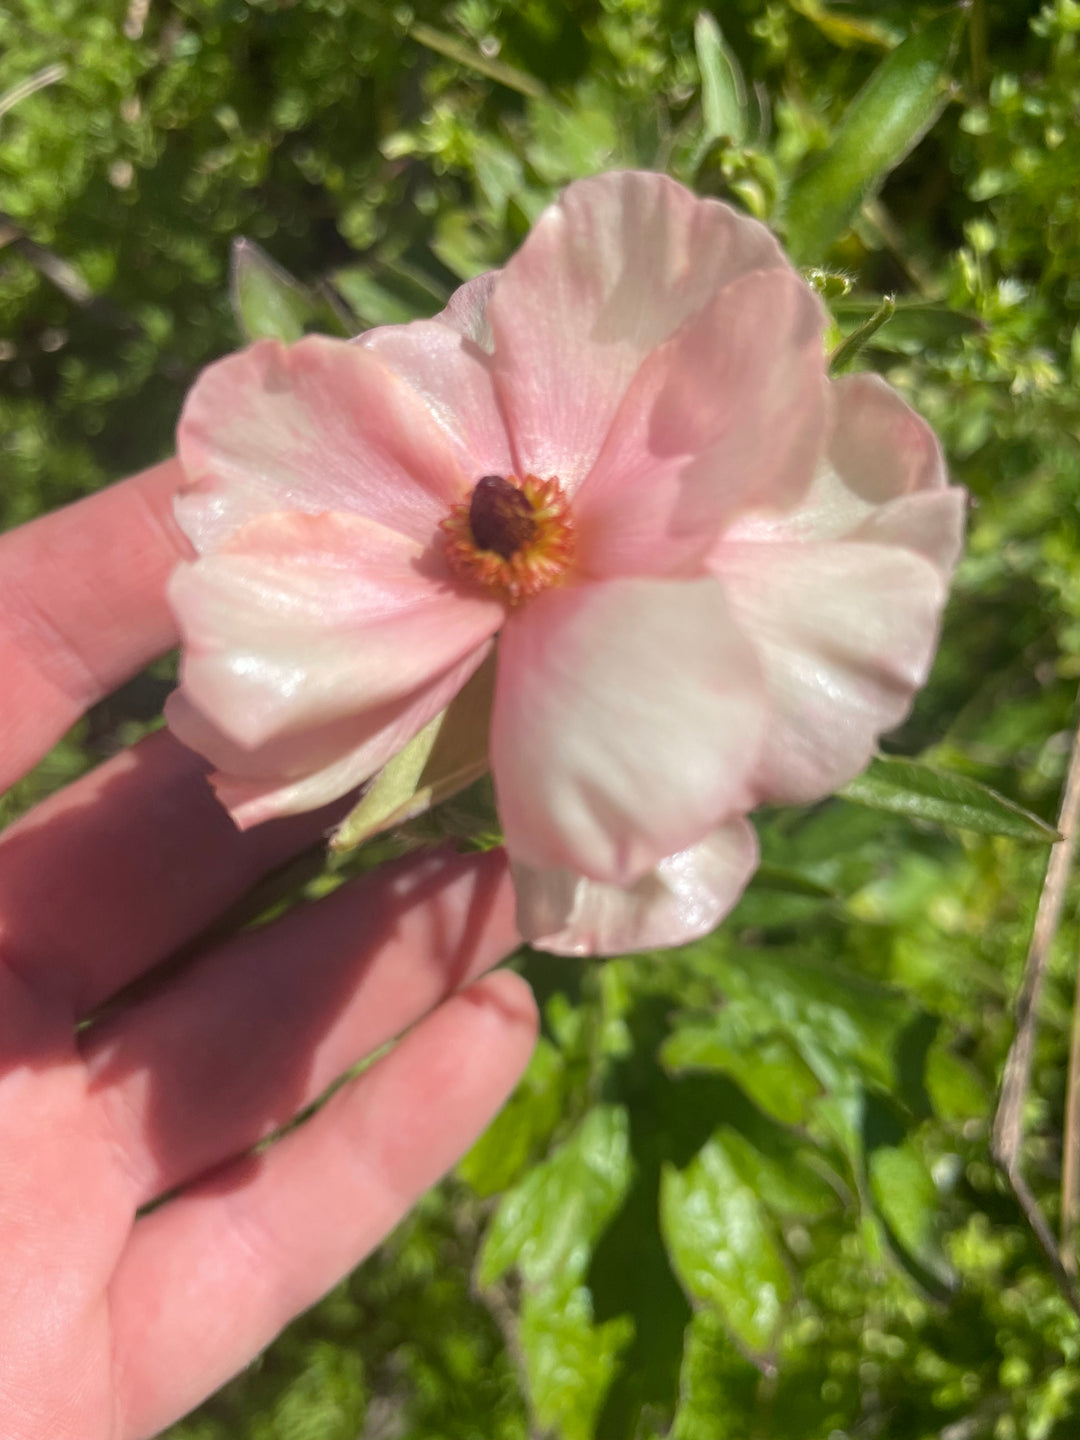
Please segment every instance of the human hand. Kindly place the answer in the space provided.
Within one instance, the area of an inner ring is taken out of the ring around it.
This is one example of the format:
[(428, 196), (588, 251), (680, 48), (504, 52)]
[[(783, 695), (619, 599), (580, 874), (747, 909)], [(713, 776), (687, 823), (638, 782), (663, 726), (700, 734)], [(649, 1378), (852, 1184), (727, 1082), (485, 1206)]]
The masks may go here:
[[(154, 1434), (213, 1391), (365, 1255), (484, 1128), (515, 1082), (535, 1040), (535, 1009), (525, 984), (508, 972), (477, 979), (515, 944), (512, 897), (501, 856), (429, 855), (385, 868), (270, 926), (237, 935), (100, 1013), (105, 1001), (193, 942), (259, 878), (317, 839), (330, 821), (324, 812), (237, 833), (205, 785), (202, 762), (162, 731), (47, 800), (0, 837), (0, 1395), (4, 1440), (130, 1440)], [(0, 538), (0, 792), (34, 764), (86, 708), (175, 642), (163, 581), (186, 547), (170, 516), (179, 471), (169, 463)], [(409, 1035), (301, 1126), (255, 1157), (249, 1148), (317, 1097), (343, 1070), (411, 1025)], [(145, 1214), (139, 1210), (180, 1186), (179, 1194)]]

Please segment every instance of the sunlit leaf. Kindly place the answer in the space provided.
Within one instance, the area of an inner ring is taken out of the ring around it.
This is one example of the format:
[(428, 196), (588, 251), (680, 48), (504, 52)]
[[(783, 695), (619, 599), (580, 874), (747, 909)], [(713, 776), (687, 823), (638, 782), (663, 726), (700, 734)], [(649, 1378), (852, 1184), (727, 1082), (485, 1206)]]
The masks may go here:
[(313, 316), (314, 307), (310, 294), (251, 240), (240, 238), (233, 243), (231, 270), (231, 290), (234, 313), (246, 340), (270, 338), (290, 343), (300, 339)]
[(775, 1344), (785, 1305), (791, 1294), (791, 1281), (779, 1247), (758, 1196), (743, 1181), (728, 1156), (722, 1136), (712, 1138), (684, 1171), (665, 1165), (661, 1182), (661, 1227), (675, 1270), (691, 1298), (714, 1305), (737, 1340), (751, 1353), (767, 1354)]
[(486, 1237), (481, 1256), (479, 1274), (481, 1282), (490, 1285), (515, 1265), (526, 1283), (533, 1286), (584, 1276), (591, 1247), (618, 1205), (629, 1181), (629, 1147), (627, 1113), (620, 1107), (602, 1106), (591, 1109), (576, 1133), (503, 1197)]
[(702, 10), (695, 19), (694, 40), (701, 80), (702, 140), (709, 141), (723, 139), (738, 144), (746, 137), (746, 104), (745, 85), (738, 62), (726, 44), (719, 26), (711, 14)]
[(872, 761), (867, 771), (844, 786), (839, 794), (862, 805), (919, 820), (979, 833), (1006, 837), (1037, 844), (1051, 844), (1059, 837), (1053, 828), (1019, 805), (969, 777), (941, 771), (913, 760), (879, 757)]
[(828, 149), (792, 186), (785, 207), (788, 249), (797, 264), (822, 262), (831, 243), (849, 226), (861, 205), (925, 134), (942, 110), (948, 98), (947, 80), (961, 25), (957, 13), (950, 10), (901, 43), (881, 64), (847, 109)]

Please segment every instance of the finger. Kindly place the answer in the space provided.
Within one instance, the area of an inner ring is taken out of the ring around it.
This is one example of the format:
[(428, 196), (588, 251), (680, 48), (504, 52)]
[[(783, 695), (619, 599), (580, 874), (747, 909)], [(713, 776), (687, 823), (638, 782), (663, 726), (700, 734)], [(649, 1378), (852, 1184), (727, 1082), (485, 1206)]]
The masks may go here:
[(206, 763), (162, 731), (103, 765), (35, 808), (0, 837), (0, 939), (5, 959), (35, 988), (46, 991), (79, 1019), (155, 963), (196, 937), (262, 876), (301, 849), (316, 842), (340, 812), (340, 805), (294, 819), (270, 822), (241, 835), (215, 799), (205, 779)]
[(358, 880), (310, 908), (291, 912), (272, 927), (239, 937), (184, 972), (175, 983), (83, 1037), (92, 1093), (97, 1097), (124, 1169), (132, 1178), (134, 1204), (146, 1202), (244, 1150), (294, 1116), (355, 1062), (394, 1037), (452, 992), (503, 958), (516, 944), (512, 893), (502, 853), (467, 857), (441, 852), (411, 859)]
[(111, 1295), (122, 1420), (116, 1431), (128, 1440), (151, 1435), (188, 1410), (248, 1362), (291, 1318), (314, 1302), (383, 1238), (414, 1202), (457, 1158), (492, 1118), (524, 1068), (536, 1034), (536, 1009), (524, 981), (503, 971), (450, 1000), (310, 1120), (257, 1159), (237, 1161), (139, 1222), (117, 1272)]
[(191, 552), (172, 515), (172, 500), (182, 477), (177, 461), (169, 461), (0, 537), (0, 792), (38, 761), (88, 707), (175, 643), (176, 631), (164, 594), (165, 581), (175, 564)]

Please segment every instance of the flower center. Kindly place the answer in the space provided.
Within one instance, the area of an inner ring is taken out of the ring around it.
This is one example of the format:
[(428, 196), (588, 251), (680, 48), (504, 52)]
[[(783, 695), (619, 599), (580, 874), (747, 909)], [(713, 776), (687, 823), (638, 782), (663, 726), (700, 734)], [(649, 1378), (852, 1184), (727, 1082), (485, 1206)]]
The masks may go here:
[(445, 551), (451, 566), (460, 577), (476, 581), (498, 593), (513, 605), (561, 581), (573, 557), (575, 537), (568, 501), (557, 479), (541, 480), (530, 474), (520, 481), (514, 476), (487, 475), (478, 480), (468, 500), (455, 504), (440, 526), (445, 536)]

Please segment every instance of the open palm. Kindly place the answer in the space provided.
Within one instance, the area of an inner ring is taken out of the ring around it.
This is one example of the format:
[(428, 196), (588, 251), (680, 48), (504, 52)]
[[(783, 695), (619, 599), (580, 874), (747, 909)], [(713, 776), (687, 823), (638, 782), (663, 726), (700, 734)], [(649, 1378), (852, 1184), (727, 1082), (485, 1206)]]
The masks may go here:
[[(0, 1412), (5, 1440), (129, 1440), (154, 1434), (221, 1384), (364, 1255), (468, 1145), (500, 1105), (529, 1057), (536, 1012), (525, 985), (508, 972), (477, 979), (515, 944), (511, 894), (501, 857), (430, 855), (389, 867), (273, 924), (212, 946), (192, 944), (262, 876), (314, 841), (329, 822), (325, 813), (238, 834), (208, 791), (200, 761), (160, 732), (47, 801), (0, 837)], [(177, 469), (170, 463), (0, 539), (0, 791), (29, 769), (87, 707), (174, 642), (163, 582), (185, 545), (170, 519)], [(412, 1025), (406, 1037), (306, 1122), (255, 1155), (251, 1146), (294, 1116), (353, 1063)], [(107, 1002), (180, 950), (193, 956), (160, 979)]]

